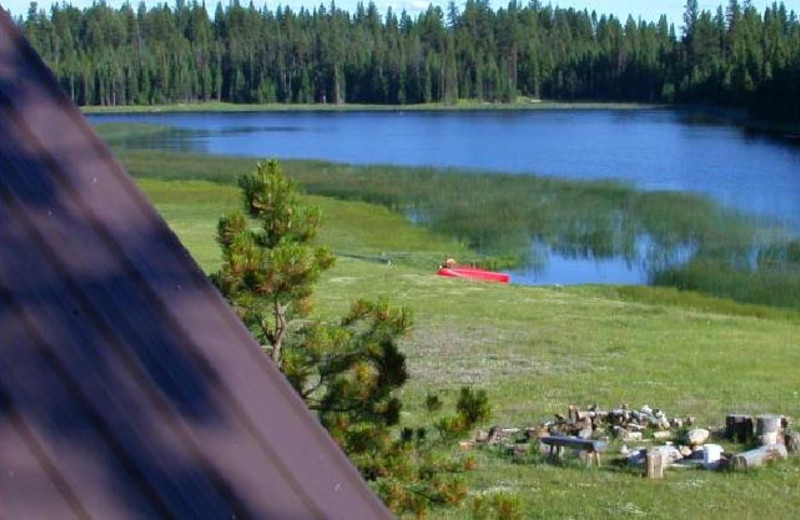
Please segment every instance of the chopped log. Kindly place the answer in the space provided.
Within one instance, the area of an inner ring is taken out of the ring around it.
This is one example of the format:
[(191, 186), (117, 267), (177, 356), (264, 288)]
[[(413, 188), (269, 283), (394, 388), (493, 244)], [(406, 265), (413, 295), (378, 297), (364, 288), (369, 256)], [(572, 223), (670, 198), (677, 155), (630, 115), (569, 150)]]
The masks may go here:
[(662, 447), (651, 449), (647, 449), (646, 460), (646, 477), (652, 479), (663, 479), (665, 469), (670, 465), (670, 460), (669, 451)]
[(517, 460), (523, 459), (527, 454), (530, 450), (532, 444), (524, 443), (518, 443), (511, 446), (510, 451), (512, 457)]
[(739, 443), (748, 444), (753, 440), (754, 431), (753, 419), (750, 415), (736, 414), (731, 414), (726, 416), (725, 438)]
[(663, 441), (668, 439), (672, 437), (672, 432), (668, 431), (664, 430), (666, 431), (659, 431), (653, 432), (653, 438), (657, 440), (661, 440)]
[(734, 455), (731, 461), (731, 467), (735, 470), (746, 470), (760, 467), (773, 460), (788, 458), (787, 448), (781, 444), (774, 444), (769, 446), (763, 446), (759, 448)]
[(591, 439), (593, 432), (593, 426), (591, 420), (586, 419), (579, 425), (580, 429), (576, 435), (578, 438), (585, 439)]
[(779, 434), (781, 422), (781, 416), (777, 415), (760, 415), (756, 417), (756, 433), (760, 446), (769, 446), (777, 443), (779, 439)]
[(643, 441), (643, 433), (640, 431), (632, 431), (624, 430), (622, 440), (630, 442), (635, 441)]
[(539, 440), (537, 438), (549, 435), (548, 429), (545, 427), (529, 427), (525, 429), (524, 437), (529, 440), (534, 439)]
[(789, 453), (800, 453), (800, 432), (793, 431), (785, 433), (785, 445)]

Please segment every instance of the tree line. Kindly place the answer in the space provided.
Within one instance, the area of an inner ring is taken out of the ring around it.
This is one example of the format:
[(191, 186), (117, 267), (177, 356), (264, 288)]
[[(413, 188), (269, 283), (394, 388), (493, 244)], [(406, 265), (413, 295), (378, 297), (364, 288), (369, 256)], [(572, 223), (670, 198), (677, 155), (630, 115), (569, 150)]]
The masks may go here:
[(525, 6), (516, 0), (493, 10), (488, 0), (468, 0), (460, 7), (453, 2), (444, 10), (433, 5), (415, 17), (388, 9), (382, 16), (373, 3), (359, 3), (352, 15), (332, 3), (308, 9), (244, 7), (238, 0), (216, 5), (213, 15), (198, 1), (176, 0), (175, 5), (110, 7), (102, 1), (82, 10), (66, 4), (54, 5), (48, 14), (32, 2), (27, 15), (16, 20), (72, 99), (80, 105), (143, 105), (214, 100), (241, 103), (372, 103), (377, 104), (452, 103), (461, 98), (505, 103), (523, 96), (561, 100), (597, 100), (672, 103), (711, 103), (748, 109), (761, 116), (800, 119), (800, 24), (797, 13), (776, 2), (761, 13), (748, 1), (731, 0), (714, 11), (700, 10), (696, 0), (686, 1), (683, 23), (678, 30), (664, 17), (652, 22), (548, 5), (532, 0)]

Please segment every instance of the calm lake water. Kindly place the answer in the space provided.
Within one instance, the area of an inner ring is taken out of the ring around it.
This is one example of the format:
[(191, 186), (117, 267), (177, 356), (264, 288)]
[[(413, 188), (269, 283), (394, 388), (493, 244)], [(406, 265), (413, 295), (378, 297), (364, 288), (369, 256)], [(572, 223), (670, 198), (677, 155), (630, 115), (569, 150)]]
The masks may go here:
[[(171, 138), (127, 143), (127, 146), (258, 157), (317, 159), (346, 163), (452, 167), (578, 179), (617, 179), (643, 190), (685, 191), (705, 195), (725, 206), (786, 227), (793, 234), (800, 235), (800, 147), (789, 141), (751, 134), (738, 127), (691, 120), (685, 113), (663, 110), (558, 110), (546, 111), (416, 112), (334, 112), (224, 113), (91, 115), (91, 122), (148, 123), (171, 126), (184, 130)], [(646, 283), (648, 274), (641, 263), (619, 258), (568, 258), (548, 249), (547, 244), (537, 244), (536, 255), (546, 259), (535, 268), (513, 273), (517, 283)]]

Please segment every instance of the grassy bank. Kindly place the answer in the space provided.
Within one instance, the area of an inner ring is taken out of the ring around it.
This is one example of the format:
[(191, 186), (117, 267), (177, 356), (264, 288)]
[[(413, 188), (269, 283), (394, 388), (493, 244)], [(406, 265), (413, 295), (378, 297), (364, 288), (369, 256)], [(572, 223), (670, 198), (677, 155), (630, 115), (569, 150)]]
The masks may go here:
[[(415, 314), (414, 334), (404, 343), (412, 377), (404, 393), (404, 425), (419, 423), (422, 398), (429, 392), (438, 392), (449, 402), (462, 384), (486, 388), (494, 406), (493, 423), (525, 427), (564, 412), (570, 403), (596, 403), (610, 407), (622, 402), (660, 407), (672, 415), (696, 414), (701, 424), (719, 425), (730, 412), (777, 412), (799, 417), (800, 313), (736, 303), (672, 289), (595, 286), (554, 288), (493, 285), (440, 278), (431, 273), (443, 250), (458, 250), (459, 245), (424, 228), (411, 226), (401, 215), (376, 205), (311, 196), (308, 200), (322, 207), (325, 225), (320, 240), (330, 245), (340, 256), (335, 268), (327, 273), (316, 292), (316, 313), (327, 320), (341, 315), (355, 296), (389, 296), (394, 304), (409, 306)], [(556, 466), (535, 460), (520, 465), (490, 451), (477, 451), (478, 469), (468, 475), (473, 493), (509, 492), (518, 496), (525, 518), (599, 518), (644, 516), (656, 518), (749, 518), (767, 511), (780, 519), (800, 516), (800, 462), (798, 458), (759, 471), (743, 474), (670, 471), (665, 482), (645, 481), (638, 473), (613, 465), (613, 456), (607, 456), (601, 469), (587, 469), (576, 465)], [(142, 178), (140, 184), (206, 271), (216, 267), (220, 255), (212, 237), (218, 216), (238, 203), (234, 187), (199, 181), (170, 181)], [(467, 509), (435, 514), (444, 518), (471, 518)], [(164, 174), (179, 168), (173, 162), (161, 162)]]

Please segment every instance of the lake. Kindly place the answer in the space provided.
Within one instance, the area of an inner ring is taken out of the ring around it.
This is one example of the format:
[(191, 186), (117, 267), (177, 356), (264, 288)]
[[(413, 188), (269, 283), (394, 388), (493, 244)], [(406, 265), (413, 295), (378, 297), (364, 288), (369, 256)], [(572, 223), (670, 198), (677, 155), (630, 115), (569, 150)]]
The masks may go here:
[[(726, 207), (786, 230), (794, 236), (800, 235), (800, 147), (790, 141), (752, 134), (736, 126), (697, 120), (684, 112), (663, 110), (534, 110), (530, 111), (422, 112), (283, 112), (118, 114), (88, 116), (91, 122), (147, 123), (170, 126), (182, 130), (170, 136), (121, 144), (131, 148), (151, 148), (267, 158), (315, 159), (354, 164), (383, 164), (463, 168), (580, 180), (615, 179), (642, 190), (690, 192), (704, 195)], [(535, 253), (541, 260), (535, 266), (512, 273), (517, 283), (647, 283), (650, 273), (644, 263), (629, 258), (563, 254), (554, 246), (536, 242)], [(637, 248), (647, 248), (646, 238)]]

